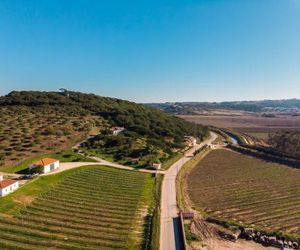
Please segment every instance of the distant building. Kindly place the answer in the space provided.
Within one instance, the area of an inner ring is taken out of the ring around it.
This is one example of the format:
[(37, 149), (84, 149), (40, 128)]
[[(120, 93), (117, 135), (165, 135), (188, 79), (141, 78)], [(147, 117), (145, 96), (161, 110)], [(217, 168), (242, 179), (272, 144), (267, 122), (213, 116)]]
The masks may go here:
[(53, 171), (58, 168), (59, 168), (59, 160), (52, 158), (44, 158), (40, 160), (33, 163), (29, 168), (29, 169), (39, 173), (47, 173)]
[(126, 131), (127, 130), (123, 127), (113, 127), (111, 130), (113, 135), (117, 135)]
[(0, 175), (0, 197), (2, 197), (9, 194), (10, 193), (14, 192), (15, 190), (19, 188), (19, 181), (8, 179), (6, 179), (4, 180), (2, 175)]
[(151, 164), (152, 168), (153, 168), (157, 170), (161, 169), (162, 164), (160, 163), (153, 163)]
[(196, 145), (197, 143), (197, 141), (195, 137), (189, 136), (184, 136), (184, 142), (187, 146), (192, 147)]

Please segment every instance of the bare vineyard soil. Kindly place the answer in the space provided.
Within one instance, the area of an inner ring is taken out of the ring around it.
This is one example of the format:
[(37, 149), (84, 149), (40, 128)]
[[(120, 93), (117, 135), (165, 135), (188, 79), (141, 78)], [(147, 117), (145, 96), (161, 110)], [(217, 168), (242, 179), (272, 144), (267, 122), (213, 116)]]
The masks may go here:
[(300, 170), (287, 167), (286, 166), (267, 162), (251, 157), (227, 150), (215, 150), (208, 154), (191, 172), (188, 177), (187, 183), (189, 196), (196, 208), (203, 210), (212, 216), (227, 220), (235, 221), (246, 225), (256, 226), (268, 230), (275, 231), (279, 231), (290, 234), (300, 235)]

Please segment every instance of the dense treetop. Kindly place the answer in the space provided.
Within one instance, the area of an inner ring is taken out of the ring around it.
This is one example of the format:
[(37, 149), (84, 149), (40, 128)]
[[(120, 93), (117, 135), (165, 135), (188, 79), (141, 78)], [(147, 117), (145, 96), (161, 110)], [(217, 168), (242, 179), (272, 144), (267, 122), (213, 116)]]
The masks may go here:
[(300, 131), (298, 130), (294, 130), (290, 131), (282, 130), (283, 131), (278, 131), (275, 133), (271, 133), (269, 134), (268, 143), (275, 149), (282, 152), (295, 156), (300, 156)]

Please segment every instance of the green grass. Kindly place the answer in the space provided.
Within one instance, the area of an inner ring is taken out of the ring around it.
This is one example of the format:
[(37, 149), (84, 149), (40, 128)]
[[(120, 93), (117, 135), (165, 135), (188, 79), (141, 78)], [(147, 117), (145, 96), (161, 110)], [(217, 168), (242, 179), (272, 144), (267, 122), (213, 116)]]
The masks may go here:
[(162, 169), (165, 170), (169, 169), (169, 168), (183, 156), (181, 153), (177, 153), (176, 155), (168, 159), (162, 163)]
[(47, 192), (51, 188), (66, 177), (71, 175), (77, 172), (77, 169), (73, 169), (67, 171), (61, 172), (54, 175), (44, 176), (39, 176), (38, 178), (31, 180), (24, 185), (13, 193), (7, 196), (0, 198), (0, 213), (6, 213), (4, 214), (14, 215), (18, 213), (21, 209), (37, 197), (43, 193)]
[(15, 173), (23, 170), (27, 168), (32, 163), (45, 157), (49, 157), (54, 158), (60, 160), (60, 162), (74, 162), (78, 161), (91, 162), (95, 162), (95, 160), (89, 158), (76, 153), (72, 150), (67, 150), (59, 152), (50, 154), (45, 154), (22, 161), (21, 163), (13, 166), (0, 167), (0, 171), (10, 173)]
[(248, 134), (255, 137), (259, 139), (263, 139), (264, 140), (268, 138), (269, 133), (267, 132), (249, 132), (251, 133), (246, 133)]
[(159, 250), (160, 248), (160, 226), (161, 228), (160, 220), (161, 212), (160, 214), (161, 209), (160, 205), (161, 201), (161, 192), (163, 177), (163, 175), (158, 175), (154, 186), (155, 190), (154, 191), (155, 195), (154, 196), (155, 203), (154, 204), (155, 206), (153, 211), (151, 227), (151, 236), (150, 247), (147, 249), (155, 250)]
[(208, 154), (191, 172), (188, 177), (187, 187), (187, 191), (191, 200), (195, 208), (206, 213), (210, 216), (224, 220), (233, 221), (248, 226), (253, 226), (268, 231), (277, 231), (286, 234), (291, 234), (300, 235), (300, 170), (292, 168), (282, 165), (268, 162), (227, 150), (215, 150)]
[[(0, 249), (43, 249), (47, 248), (56, 249), (140, 249), (143, 243), (144, 221), (144, 217), (149, 209), (154, 206), (153, 189), (154, 180), (151, 175), (137, 172), (116, 169), (100, 166), (90, 166), (63, 172), (56, 175), (41, 177), (1, 200), (1, 212), (4, 216), (0, 216)], [(26, 197), (30, 196), (34, 200), (26, 206), (22, 205), (16, 200), (22, 196)], [(10, 204), (8, 209), (3, 203)]]

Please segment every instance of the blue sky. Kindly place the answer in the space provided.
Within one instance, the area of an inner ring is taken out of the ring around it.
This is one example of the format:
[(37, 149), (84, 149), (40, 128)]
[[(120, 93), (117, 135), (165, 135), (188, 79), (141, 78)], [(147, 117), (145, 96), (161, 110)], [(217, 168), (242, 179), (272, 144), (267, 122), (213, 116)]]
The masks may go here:
[(12, 90), (56, 90), (62, 87), (69, 89), (132, 100), (139, 102), (183, 101), (207, 101), (300, 98), (300, 0), (176, 0), (164, 1), (122, 0), (118, 1), (84, 0), (0, 0), (0, 95), (5, 94)]

